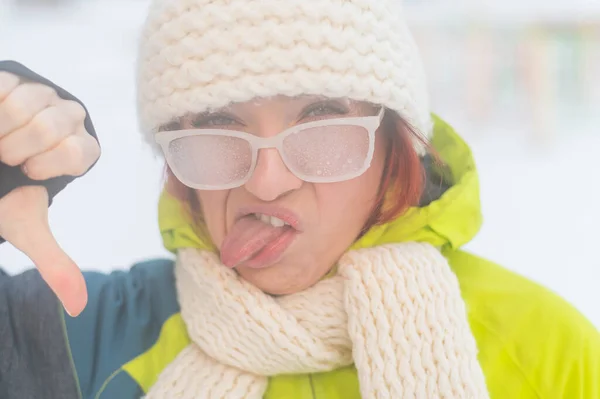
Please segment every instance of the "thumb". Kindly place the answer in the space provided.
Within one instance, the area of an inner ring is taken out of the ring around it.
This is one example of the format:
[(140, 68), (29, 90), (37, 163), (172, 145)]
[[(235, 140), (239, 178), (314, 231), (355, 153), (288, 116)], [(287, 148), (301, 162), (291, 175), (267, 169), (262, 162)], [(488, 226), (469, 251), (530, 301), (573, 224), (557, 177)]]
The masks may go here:
[(0, 200), (0, 235), (31, 259), (44, 279), (60, 300), (68, 314), (75, 316), (82, 312), (87, 302), (87, 291), (82, 273), (73, 261), (60, 247), (51, 232), (48, 222), (48, 195), (46, 189), (41, 186), (28, 186), (17, 188)]

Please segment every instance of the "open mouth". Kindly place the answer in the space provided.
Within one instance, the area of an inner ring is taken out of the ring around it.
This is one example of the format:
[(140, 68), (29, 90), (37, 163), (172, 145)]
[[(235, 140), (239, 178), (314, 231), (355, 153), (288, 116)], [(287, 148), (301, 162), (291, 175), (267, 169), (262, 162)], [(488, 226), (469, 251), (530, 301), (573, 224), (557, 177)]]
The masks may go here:
[(271, 216), (264, 214), (258, 213), (254, 213), (253, 216), (257, 219), (263, 222), (271, 225), (274, 227), (279, 227), (290, 226), (290, 224), (279, 218), (275, 216)]
[(278, 261), (300, 233), (294, 226), (298, 226), (297, 218), (281, 212), (272, 211), (268, 213), (254, 212), (248, 213), (238, 218), (228, 233), (221, 247), (221, 259), (224, 265), (232, 268), (239, 267), (246, 267), (258, 269), (269, 267)]

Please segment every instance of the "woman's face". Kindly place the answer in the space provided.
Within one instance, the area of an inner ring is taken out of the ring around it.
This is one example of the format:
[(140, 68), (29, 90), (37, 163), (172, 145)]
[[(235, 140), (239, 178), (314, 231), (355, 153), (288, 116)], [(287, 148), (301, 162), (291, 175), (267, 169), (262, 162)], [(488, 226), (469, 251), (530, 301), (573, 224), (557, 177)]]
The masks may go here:
[[(237, 188), (213, 191), (196, 190), (208, 231), (213, 242), (220, 251), (223, 263), (234, 268), (245, 279), (267, 293), (277, 295), (288, 294), (304, 290), (319, 281), (335, 264), (339, 258), (356, 240), (373, 210), (378, 192), (385, 161), (385, 136), (377, 131), (373, 159), (370, 167), (364, 174), (350, 180), (332, 183), (307, 183), (289, 172), (277, 149), (260, 149), (254, 172), (246, 184)], [(328, 99), (315, 96), (286, 97), (280, 96), (228, 106), (216, 112), (186, 117), (183, 121), (183, 128), (219, 128), (243, 131), (261, 137), (271, 137), (294, 125), (324, 119), (375, 115), (378, 110), (370, 104)], [(292, 226), (281, 226), (278, 220), (268, 219), (267, 216), (275, 216)]]

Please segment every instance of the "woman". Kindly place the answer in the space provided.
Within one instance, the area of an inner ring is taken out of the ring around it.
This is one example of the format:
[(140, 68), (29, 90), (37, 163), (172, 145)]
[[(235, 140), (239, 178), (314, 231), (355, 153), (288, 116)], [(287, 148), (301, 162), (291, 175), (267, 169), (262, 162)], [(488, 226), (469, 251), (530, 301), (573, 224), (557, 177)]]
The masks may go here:
[[(459, 248), (475, 236), (481, 221), (476, 170), (468, 147), (446, 123), (429, 113), (423, 70), (415, 46), (402, 20), (402, 12), (392, 0), (301, 0), (241, 2), (175, 0), (153, 2), (142, 38), (139, 59), (139, 118), (147, 138), (166, 157), (168, 178), (159, 206), (160, 228), (166, 247), (176, 254), (176, 261), (152, 260), (110, 275), (84, 273), (85, 285), (42, 223), (49, 194), (24, 178), (0, 200), (0, 234), (27, 252), (66, 308), (75, 318), (65, 317), (35, 271), (2, 280), (4, 326), (0, 367), (0, 397), (172, 398), (600, 398), (600, 340), (597, 330), (567, 303), (542, 287)], [(8, 63), (11, 74), (2, 76), (0, 98), (0, 160), (33, 179), (82, 174), (99, 157), (91, 123), (73, 97), (24, 69)]]

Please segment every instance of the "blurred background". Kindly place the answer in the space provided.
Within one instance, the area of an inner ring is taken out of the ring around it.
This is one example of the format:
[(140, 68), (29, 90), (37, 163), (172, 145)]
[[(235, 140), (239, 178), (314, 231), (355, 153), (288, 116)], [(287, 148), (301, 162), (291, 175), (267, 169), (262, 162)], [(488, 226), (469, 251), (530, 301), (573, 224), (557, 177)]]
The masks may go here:
[[(479, 167), (485, 223), (478, 237), (467, 248), (553, 289), (572, 303), (600, 328), (600, 190), (598, 161), (600, 146), (600, 0), (405, 0), (405, 10), (427, 66), (434, 111), (453, 124), (471, 145)], [(73, 92), (85, 102), (93, 117), (103, 148), (103, 157), (92, 171), (60, 194), (51, 209), (51, 224), (60, 243), (82, 268), (106, 271), (130, 267), (133, 262), (154, 256), (170, 256), (162, 247), (157, 225), (156, 208), (161, 182), (162, 164), (141, 141), (135, 118), (134, 72), (137, 35), (144, 16), (148, 0), (0, 0), (0, 59), (16, 59)], [(31, 262), (7, 244), (0, 246), (0, 264), (14, 274), (30, 266)]]

